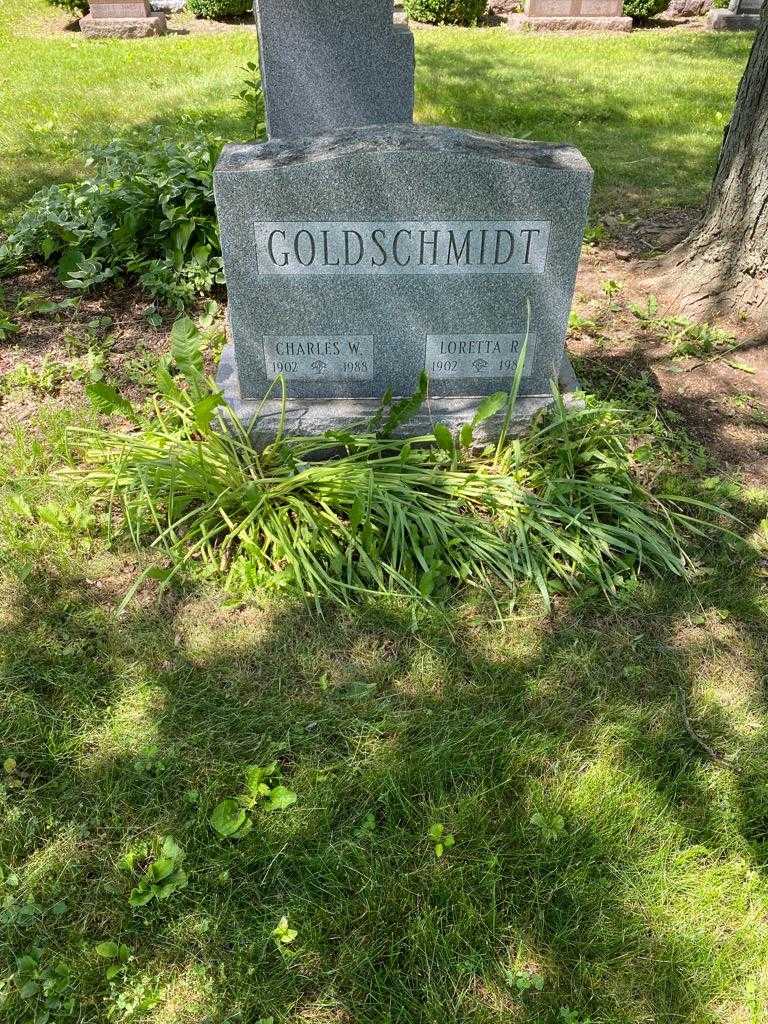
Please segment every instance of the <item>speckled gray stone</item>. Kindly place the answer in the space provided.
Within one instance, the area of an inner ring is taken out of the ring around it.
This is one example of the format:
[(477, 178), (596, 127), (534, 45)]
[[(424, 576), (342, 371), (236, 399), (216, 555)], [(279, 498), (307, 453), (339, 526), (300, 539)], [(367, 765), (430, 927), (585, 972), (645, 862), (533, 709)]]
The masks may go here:
[[(285, 433), (303, 436), (320, 435), (331, 429), (353, 429), (365, 424), (378, 410), (380, 403), (376, 399), (288, 400), (284, 406), (280, 400), (244, 399), (241, 394), (236, 354), (231, 342), (224, 347), (217, 375), (217, 382), (223, 392), (229, 411), (257, 441), (264, 442), (275, 436), (281, 425)], [(395, 432), (400, 436), (416, 436), (431, 432), (438, 421), (454, 431), (473, 418), (478, 399), (470, 397), (434, 397), (430, 395), (416, 414)], [(521, 397), (516, 404), (509, 426), (510, 435), (523, 434), (535, 415), (551, 405), (553, 396), (549, 395)], [(561, 367), (558, 382), (560, 394), (567, 406), (583, 404), (578, 392), (578, 382), (567, 355)], [(498, 436), (506, 413), (500, 413), (484, 421), (474, 432), (475, 443), (481, 444)]]
[(762, 0), (732, 0), (727, 8), (713, 8), (709, 11), (708, 18), (709, 27), (715, 31), (744, 31), (755, 30), (759, 27), (760, 15)]
[(390, 389), (398, 396), (414, 392), (421, 370), (428, 369), (434, 398), (479, 397), (508, 387), (524, 335), (529, 332), (529, 356), (521, 396), (549, 395), (549, 382), (559, 374), (593, 172), (579, 152), (571, 147), (519, 141), (445, 128), (409, 125), (352, 129), (318, 138), (226, 147), (215, 173), (215, 189), (228, 287), (230, 331), (236, 351), (241, 399), (261, 399), (279, 371), (286, 375), (289, 399), (377, 399)]
[(263, 0), (254, 0), (260, 46), (262, 80), (265, 93), (268, 134), (270, 138), (310, 136), (345, 127), (412, 122), (413, 109), (414, 53), (413, 36), (406, 25), (393, 23), (393, 0)]

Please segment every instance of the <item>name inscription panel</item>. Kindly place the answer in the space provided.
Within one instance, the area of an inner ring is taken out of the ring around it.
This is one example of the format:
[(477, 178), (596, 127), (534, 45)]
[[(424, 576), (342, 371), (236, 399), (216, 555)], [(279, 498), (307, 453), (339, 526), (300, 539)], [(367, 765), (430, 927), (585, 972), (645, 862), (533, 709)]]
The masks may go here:
[(256, 222), (254, 226), (256, 265), (258, 275), (345, 275), (542, 274), (545, 268), (550, 232), (550, 221), (432, 221), (428, 222), (404, 221), (400, 222)]
[[(286, 379), (326, 381), (369, 380), (374, 377), (374, 336), (263, 336), (263, 352), (267, 376), (271, 378), (281, 375)], [(424, 367), (430, 378), (435, 380), (513, 378), (524, 339), (524, 334), (426, 335)], [(530, 373), (537, 336), (530, 334), (528, 344), (524, 373)]]
[[(425, 369), (431, 379), (459, 379), (480, 378), (484, 379), (514, 376), (525, 334), (477, 335), (427, 335)], [(524, 372), (529, 374), (536, 345), (536, 336), (529, 333)]]
[(329, 380), (368, 380), (373, 378), (373, 336), (263, 336), (263, 347), (266, 373), (271, 379), (281, 374), (286, 380), (295, 379), (324, 381)]

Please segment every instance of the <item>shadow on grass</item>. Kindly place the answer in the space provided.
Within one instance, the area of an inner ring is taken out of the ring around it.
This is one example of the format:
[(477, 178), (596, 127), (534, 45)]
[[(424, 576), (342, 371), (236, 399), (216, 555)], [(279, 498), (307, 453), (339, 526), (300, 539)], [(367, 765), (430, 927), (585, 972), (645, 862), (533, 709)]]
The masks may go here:
[[(691, 115), (701, 101), (699, 84), (686, 78), (688, 72), (722, 64), (723, 42), (704, 35), (683, 34), (665, 37), (659, 59), (677, 84), (665, 97), (648, 88), (632, 86), (632, 74), (611, 73), (605, 61), (615, 40), (600, 46), (588, 39), (540, 41), (540, 51), (535, 56), (527, 51), (505, 53), (503, 62), (498, 51), (488, 46), (458, 48), (449, 37), (430, 39), (430, 46), (418, 49), (417, 106), (430, 122), (512, 136), (576, 145), (595, 168), (594, 205), (598, 210), (621, 200), (621, 209), (695, 202), (706, 194), (716, 162), (721, 130), (713, 130), (709, 142), (692, 129)], [(629, 58), (619, 47), (613, 57), (617, 66)], [(642, 76), (647, 67), (637, 55), (633, 65)], [(722, 103), (729, 109), (734, 97), (722, 95)], [(595, 46), (593, 62), (587, 57), (590, 42)]]
[[(82, 949), (118, 935), (136, 956), (117, 988), (126, 991), (142, 976), (164, 989), (164, 1019), (176, 1021), (303, 1020), (374, 1022), (554, 1021), (564, 1005), (602, 1022), (715, 1021), (714, 1005), (745, 1006), (744, 981), (761, 970), (768, 893), (761, 875), (765, 854), (765, 680), (768, 676), (764, 598), (752, 566), (724, 553), (695, 588), (645, 582), (615, 609), (566, 602), (548, 619), (530, 602), (502, 625), (477, 603), (461, 601), (439, 615), (387, 600), (318, 620), (292, 604), (228, 611), (213, 600), (153, 601), (115, 621), (112, 594), (73, 569), (49, 576), (41, 564), (20, 583), (9, 605), (2, 644), (3, 748), (17, 760), (0, 847), (7, 868), (19, 873), (22, 885), (11, 893), (5, 969), (33, 944), (73, 965), (83, 1020), (98, 1019), (114, 996)], [(206, 821), (217, 800), (242, 791), (243, 766), (276, 758), (299, 800), (287, 813), (254, 812), (254, 830), (241, 841), (218, 841)], [(114, 865), (126, 848), (169, 833), (186, 848), (190, 886), (163, 903), (132, 912), (126, 903), (131, 880)], [(685, 692), (697, 727), (721, 752), (733, 754), (738, 773), (710, 764), (682, 726), (677, 690)], [(426, 832), (437, 821), (456, 837), (456, 845), (437, 860)], [(284, 913), (300, 934), (281, 951), (269, 935)], [(515, 981), (529, 970), (544, 977), (544, 991), (520, 994)], [(723, 658), (738, 660), (740, 692), (723, 684)], [(29, 896), (37, 909), (29, 920), (14, 910)]]
[[(761, 452), (768, 453), (768, 426), (760, 412), (765, 406), (759, 383), (760, 377), (734, 372), (726, 358), (692, 358), (679, 364), (677, 379), (683, 386), (662, 388), (658, 374), (673, 367), (670, 345), (637, 324), (621, 337), (621, 353), (595, 349), (574, 359), (577, 374), (585, 389), (616, 401), (633, 403), (638, 388), (648, 388), (663, 396), (658, 409), (666, 418), (681, 417), (690, 436), (706, 446), (718, 463), (736, 471), (741, 470), (763, 487), (768, 483), (765, 459), (760, 457)], [(760, 372), (768, 359), (768, 334), (757, 325), (753, 334), (740, 342), (732, 358), (740, 361), (744, 359)], [(743, 403), (745, 394), (754, 400), (755, 410), (749, 403), (740, 411), (728, 402), (732, 398)]]
[[(502, 30), (462, 34), (440, 31), (418, 33), (416, 119), (497, 134), (575, 144), (596, 168), (595, 203), (597, 210), (620, 201), (622, 210), (698, 202), (707, 194), (723, 128), (702, 122), (701, 107), (729, 110), (734, 96), (722, 79), (725, 59), (742, 54), (741, 43), (697, 33), (665, 34), (658, 56), (627, 40), (514, 39)], [(77, 76), (86, 104), (75, 138), (52, 131), (26, 133), (19, 148), (5, 151), (3, 176), (7, 181), (4, 204), (7, 209), (37, 187), (55, 180), (67, 180), (84, 147), (136, 128), (140, 131), (157, 124), (178, 132), (180, 119), (192, 117), (230, 141), (243, 141), (249, 136), (246, 118), (220, 89), (211, 97), (209, 85), (190, 79), (186, 90), (170, 77), (155, 116), (138, 120), (130, 105), (131, 65), (116, 80), (114, 94), (103, 91), (101, 58), (94, 49), (93, 74), (95, 89), (79, 67)], [(643, 75), (654, 61), (663, 64), (665, 75), (638, 88), (632, 84), (633, 71)], [(213, 74), (206, 61), (223, 61), (220, 54), (192, 56), (190, 50), (190, 67), (199, 66), (203, 83)], [(241, 56), (232, 55), (231, 97), (242, 88)], [(703, 96), (700, 75), (709, 68), (717, 74)], [(615, 71), (623, 62), (625, 73)]]

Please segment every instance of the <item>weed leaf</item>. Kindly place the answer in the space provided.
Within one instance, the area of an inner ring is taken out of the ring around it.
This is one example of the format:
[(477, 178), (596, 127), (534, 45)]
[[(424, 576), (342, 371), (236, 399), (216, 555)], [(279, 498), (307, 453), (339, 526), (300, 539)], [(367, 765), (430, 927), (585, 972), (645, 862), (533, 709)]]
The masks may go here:
[(223, 837), (231, 837), (241, 829), (246, 820), (246, 812), (236, 799), (228, 798), (221, 801), (215, 808), (209, 819), (211, 825), (216, 832)]

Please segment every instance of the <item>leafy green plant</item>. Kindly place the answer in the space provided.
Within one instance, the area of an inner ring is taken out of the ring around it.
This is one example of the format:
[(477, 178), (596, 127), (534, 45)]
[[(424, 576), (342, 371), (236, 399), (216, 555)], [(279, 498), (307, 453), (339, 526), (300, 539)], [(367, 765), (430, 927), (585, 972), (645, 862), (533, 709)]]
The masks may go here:
[(13, 980), (17, 995), (27, 1006), (28, 1019), (37, 1024), (46, 1024), (50, 1021), (70, 1016), (74, 1013), (75, 1001), (72, 992), (71, 972), (67, 966), (61, 963), (50, 964), (45, 961), (42, 950), (36, 947), (18, 959)]
[(559, 1011), (557, 1021), (561, 1024), (592, 1024), (591, 1018), (583, 1016), (581, 1013), (568, 1007), (561, 1007)]
[(629, 308), (633, 315), (640, 321), (643, 326), (650, 326), (655, 322), (658, 316), (658, 299), (654, 294), (647, 297), (645, 305), (630, 303)]
[[(641, 323), (644, 329), (656, 331), (667, 340), (676, 356), (690, 356), (702, 359), (719, 358), (732, 352), (739, 346), (731, 333), (706, 323), (700, 323), (681, 316), (658, 317), (658, 301), (653, 295), (648, 298), (645, 306), (630, 304), (630, 310)], [(739, 364), (729, 363), (736, 368), (752, 372), (750, 368)]]
[(455, 836), (446, 832), (444, 824), (440, 823), (433, 823), (428, 830), (428, 836), (433, 845), (435, 856), (439, 859), (444, 855), (445, 851), (451, 848), (455, 845)]
[(124, 943), (107, 940), (98, 944), (95, 948), (95, 952), (100, 959), (108, 962), (105, 972), (106, 980), (111, 981), (118, 977), (125, 969), (130, 959), (131, 952), (129, 947)]
[(27, 293), (19, 298), (16, 308), (17, 315), (28, 317), (33, 316), (49, 316), (77, 306), (77, 299), (73, 297), (68, 297), (60, 301), (52, 300), (40, 293)]
[(88, 13), (89, 8), (89, 4), (88, 0), (48, 0), (48, 3), (55, 7), (63, 10), (72, 15), (78, 17)]
[(529, 991), (540, 992), (544, 989), (544, 980), (541, 974), (528, 970), (506, 970), (504, 974), (507, 984), (521, 994)]
[(608, 298), (612, 298), (622, 290), (623, 285), (615, 280), (613, 279), (607, 279), (601, 283), (601, 290)]
[(104, 282), (134, 276), (149, 293), (165, 304), (180, 307), (224, 282), (213, 193), (213, 171), (223, 141), (197, 129), (193, 137), (182, 140), (168, 139), (157, 129), (144, 133), (141, 140), (118, 140), (93, 150), (88, 159), (89, 176), (85, 181), (53, 186), (33, 195), (0, 250), (0, 276), (15, 272), (33, 257), (56, 264), (59, 280), (72, 291), (84, 292)]
[(159, 1003), (162, 993), (156, 982), (146, 976), (140, 976), (126, 981), (122, 987), (118, 987), (115, 981), (111, 982), (112, 996), (111, 1004), (107, 1012), (108, 1019), (122, 1021), (144, 1020), (147, 1013)]
[(0, 308), (0, 341), (4, 341), (12, 334), (18, 333), (19, 329), (19, 325), (12, 317), (10, 313), (5, 310)]
[(213, 20), (226, 20), (232, 18), (238, 18), (248, 14), (253, 9), (250, 0), (187, 0), (187, 10), (199, 18)]
[(597, 224), (588, 224), (584, 233), (584, 244), (588, 246), (595, 246), (600, 242), (606, 240), (609, 236), (609, 232), (603, 224), (598, 222)]
[(216, 805), (209, 819), (210, 826), (223, 838), (241, 838), (252, 829), (252, 820), (247, 816), (246, 811), (253, 809), (260, 800), (268, 811), (284, 810), (296, 803), (297, 794), (278, 782), (281, 774), (277, 762), (273, 762), (266, 766), (249, 766), (245, 773), (245, 792), (239, 796), (225, 798)]
[(0, 393), (8, 394), (14, 391), (31, 391), (41, 394), (54, 394), (68, 377), (68, 367), (63, 363), (52, 358), (47, 354), (36, 368), (27, 362), (20, 362), (0, 377)]
[(736, 346), (734, 337), (728, 332), (705, 323), (697, 323), (683, 317), (668, 317), (659, 322), (664, 330), (672, 346), (675, 355), (687, 355), (704, 359), (726, 351), (732, 351)]
[(641, 23), (661, 13), (668, 5), (668, 0), (624, 0), (623, 7), (623, 14)]
[(636, 475), (631, 424), (620, 408), (587, 397), (582, 407), (567, 408), (556, 392), (551, 411), (537, 421), (523, 439), (507, 441), (512, 404), (508, 399), (499, 443), (478, 453), (444, 449), (445, 437), (392, 438), (383, 434), (420, 403), (409, 399), (384, 407), (374, 430), (332, 431), (320, 438), (287, 438), (282, 432), (264, 448), (257, 447), (241, 424), (219, 414), (224, 397), (202, 376), (202, 336), (191, 321), (179, 321), (172, 332), (172, 365), (158, 369), (158, 391), (150, 418), (144, 418), (114, 391), (101, 390), (99, 410), (130, 416), (139, 427), (128, 432), (92, 428), (71, 434), (78, 463), (62, 475), (82, 482), (98, 497), (121, 500), (125, 525), (139, 549), (146, 538), (170, 563), (166, 570), (153, 565), (146, 571), (166, 584), (183, 569), (202, 564), (236, 594), (263, 587), (303, 594), (318, 604), (325, 598), (343, 603), (368, 592), (402, 592), (429, 599), (439, 585), (468, 584), (490, 591), (498, 584), (514, 590), (521, 582), (534, 582), (547, 602), (554, 590), (586, 583), (609, 596), (641, 570), (685, 576), (690, 564), (683, 537), (702, 533), (704, 525), (691, 513), (704, 506), (685, 496), (650, 493)]
[[(0, 908), (0, 924), (9, 927), (16, 927), (23, 928), (28, 927), (38, 920), (41, 915), (41, 909), (32, 897), (25, 898), (17, 894), (8, 892), (3, 898)], [(11, 887), (18, 885), (18, 876), (11, 874), (6, 882), (6, 886)]]
[(33, 510), (28, 508), (24, 511), (29, 513), (28, 518), (34, 518), (37, 522), (46, 526), (53, 532), (65, 537), (87, 533), (94, 525), (96, 521), (90, 506), (74, 498), (64, 502), (51, 501), (37, 506)]
[(551, 842), (563, 834), (565, 829), (565, 821), (562, 815), (558, 814), (547, 814), (537, 811), (530, 817), (530, 823), (536, 827), (540, 832), (545, 842)]
[(288, 916), (283, 916), (273, 930), (271, 934), (275, 941), (279, 945), (287, 945), (293, 943), (298, 936), (298, 930), (294, 928), (290, 927)]
[[(131, 890), (129, 902), (132, 907), (137, 908), (145, 905), (154, 900), (168, 899), (173, 893), (186, 887), (188, 880), (187, 874), (181, 866), (185, 856), (184, 852), (171, 837), (166, 837), (162, 842), (158, 853), (147, 866), (138, 884)], [(123, 865), (133, 867), (135, 861), (124, 859)]]
[(211, 827), (223, 838), (240, 838), (252, 829), (252, 822), (247, 818), (246, 811), (240, 801), (236, 798), (225, 798), (216, 805), (209, 819)]
[(54, 359), (47, 354), (37, 366), (24, 362), (19, 362), (4, 374), (0, 376), (0, 395), (20, 391), (28, 391), (41, 395), (51, 395), (56, 393), (67, 380), (81, 381), (85, 379), (97, 379), (102, 375), (105, 357), (102, 352), (89, 350), (83, 358), (65, 362)]
[(69, 355), (73, 356), (109, 350), (114, 342), (114, 335), (108, 331), (113, 324), (113, 319), (109, 316), (98, 316), (90, 319), (86, 322), (77, 326), (71, 325), (64, 331), (64, 341)]
[(594, 336), (598, 333), (598, 326), (594, 320), (584, 317), (576, 311), (572, 310), (569, 315), (569, 333), (574, 334), (586, 334)]
[(217, 301), (213, 299), (209, 299), (204, 303), (202, 312), (199, 317), (198, 321), (201, 328), (206, 329), (210, 329), (215, 323), (222, 313), (221, 307)]
[(251, 129), (253, 139), (262, 139), (266, 133), (265, 112), (265, 103), (259, 67), (255, 62), (248, 62), (243, 69), (248, 74), (237, 97), (245, 104), (246, 117)]
[(431, 24), (452, 24), (469, 26), (476, 24), (485, 13), (487, 6), (487, 0), (404, 0), (403, 5), (408, 17), (420, 22)]

